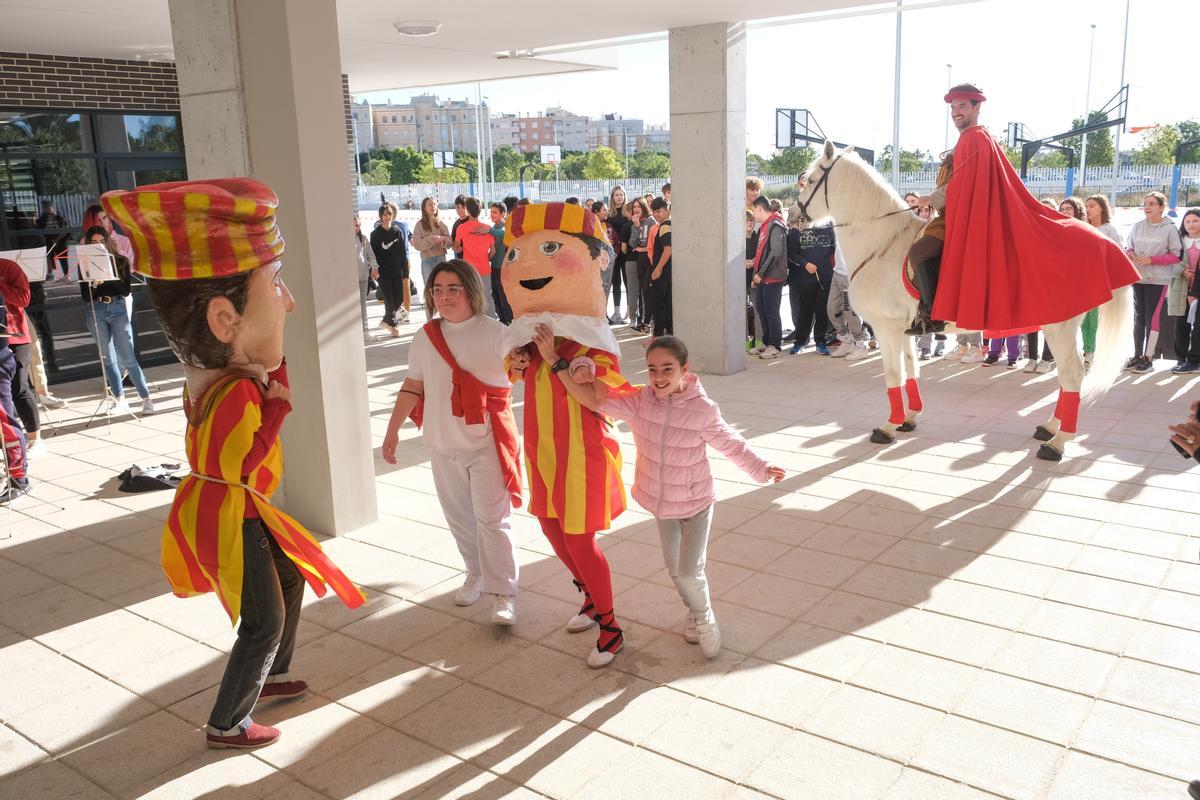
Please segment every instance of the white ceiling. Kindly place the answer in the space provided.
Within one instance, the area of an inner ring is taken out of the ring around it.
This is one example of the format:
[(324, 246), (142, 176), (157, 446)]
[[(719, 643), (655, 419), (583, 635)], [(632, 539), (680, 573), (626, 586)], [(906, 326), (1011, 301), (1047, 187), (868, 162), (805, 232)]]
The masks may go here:
[[(648, 0), (609, 0), (599, 5), (536, 0), (508, 3), (483, 3), (476, 0), (461, 0), (452, 7), (447, 3), (381, 3), (377, 0), (337, 0), (342, 63), (353, 92), (470, 82), (601, 68), (612, 63), (573, 55), (565, 60), (497, 58), (496, 52), (539, 48), (663, 31), (672, 28), (726, 20), (741, 21), (860, 6), (864, 0)], [(0, 0), (0, 51), (154, 60), (173, 59), (167, 0)], [(415, 19), (441, 21), (441, 33), (426, 39), (403, 37), (394, 30), (394, 22)]]

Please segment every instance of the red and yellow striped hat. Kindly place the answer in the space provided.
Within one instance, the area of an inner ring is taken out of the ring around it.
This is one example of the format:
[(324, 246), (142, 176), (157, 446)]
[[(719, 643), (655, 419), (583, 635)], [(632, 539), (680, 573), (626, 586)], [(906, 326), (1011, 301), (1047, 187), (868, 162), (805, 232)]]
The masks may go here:
[(557, 230), (567, 233), (581, 234), (608, 242), (605, 227), (591, 211), (577, 205), (554, 202), (553, 203), (518, 205), (508, 217), (504, 242), (507, 247), (516, 238), (542, 230)]
[(252, 270), (278, 260), (284, 251), (284, 243), (276, 223), (277, 195), (266, 185), (250, 178), (227, 178), (164, 183), (140, 187), (131, 191), (110, 191), (101, 196), (101, 204), (130, 237), (136, 254), (135, 270), (148, 277), (167, 280), (181, 280), (224, 277)]

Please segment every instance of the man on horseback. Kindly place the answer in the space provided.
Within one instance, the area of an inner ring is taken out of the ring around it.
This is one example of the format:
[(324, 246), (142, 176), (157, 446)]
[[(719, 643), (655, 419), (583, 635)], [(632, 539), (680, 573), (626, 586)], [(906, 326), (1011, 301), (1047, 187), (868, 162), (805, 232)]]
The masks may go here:
[[(911, 327), (905, 333), (909, 335), (921, 335), (942, 332), (946, 322), (932, 319), (932, 307), (938, 281), (941, 255), (943, 251), (946, 231), (946, 206), (947, 186), (953, 173), (953, 150), (943, 154), (934, 190), (930, 195), (918, 197), (915, 204), (918, 208), (930, 206), (939, 213), (927, 225), (909, 251), (908, 262), (914, 270), (915, 280), (920, 296), (918, 311)], [(970, 84), (961, 84), (951, 88), (944, 98), (951, 106), (950, 112), (956, 128), (961, 132), (978, 125), (981, 104), (986, 98), (978, 88)]]
[[(968, 83), (952, 87), (944, 98), (960, 136), (951, 159), (945, 161), (934, 193), (918, 200), (918, 205), (943, 205), (942, 241), (938, 241), (939, 230), (932, 222), (910, 250), (909, 263), (915, 267), (920, 298), (919, 310), (908, 335), (941, 330), (945, 320), (954, 322), (960, 329), (972, 331), (988, 330), (1010, 335), (1069, 320), (1111, 300), (1114, 289), (1137, 281), (1137, 272), (1120, 248), (1088, 226), (1042, 205), (1031, 195), (990, 133), (978, 123), (981, 103), (987, 100), (979, 88)], [(932, 258), (941, 253), (940, 267)]]

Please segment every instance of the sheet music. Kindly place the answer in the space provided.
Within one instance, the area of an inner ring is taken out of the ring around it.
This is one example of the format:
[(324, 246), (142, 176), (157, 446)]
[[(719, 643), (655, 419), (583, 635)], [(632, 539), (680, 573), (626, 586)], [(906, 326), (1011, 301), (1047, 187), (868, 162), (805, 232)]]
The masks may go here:
[(47, 266), (46, 261), (46, 247), (0, 251), (0, 259), (7, 259), (16, 262), (21, 268), (29, 282), (46, 281)]
[(103, 244), (85, 244), (81, 245), (73, 245), (68, 248), (69, 279), (76, 281), (100, 282), (116, 280), (115, 260), (112, 255)]

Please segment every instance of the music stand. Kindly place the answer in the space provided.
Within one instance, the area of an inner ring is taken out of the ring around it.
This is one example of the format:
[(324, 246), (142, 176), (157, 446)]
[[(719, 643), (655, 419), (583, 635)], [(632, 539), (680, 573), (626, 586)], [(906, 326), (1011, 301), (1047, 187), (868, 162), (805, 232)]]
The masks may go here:
[[(103, 244), (72, 245), (68, 249), (68, 279), (80, 283), (93, 284), (117, 279), (115, 259)], [(93, 322), (93, 338), (96, 344), (98, 363), (100, 367), (103, 393), (99, 403), (82, 429), (87, 430), (103, 408), (106, 420), (111, 425), (112, 408), (117, 402), (109, 386), (103, 364), (104, 355), (101, 347), (98, 322), (95, 307), (96, 300), (94, 298), (88, 302)], [(126, 402), (126, 413), (135, 420), (138, 418)]]

